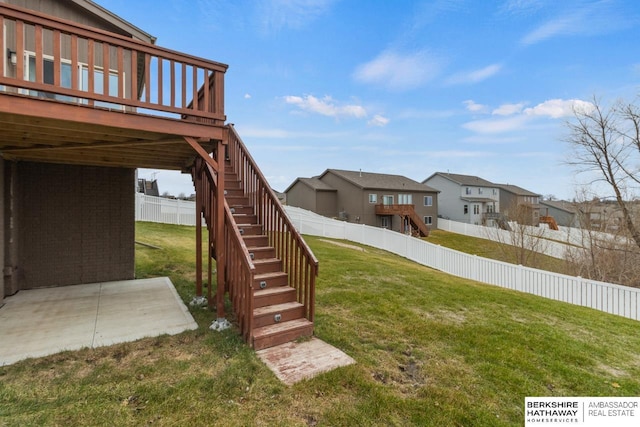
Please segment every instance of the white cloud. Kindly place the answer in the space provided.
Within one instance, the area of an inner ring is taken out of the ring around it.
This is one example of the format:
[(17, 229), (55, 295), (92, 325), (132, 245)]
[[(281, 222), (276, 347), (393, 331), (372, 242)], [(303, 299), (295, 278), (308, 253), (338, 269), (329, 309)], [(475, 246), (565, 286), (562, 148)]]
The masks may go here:
[(272, 0), (270, 1), (262, 1), (256, 3), (260, 6), (257, 10), (257, 15), (261, 22), (263, 30), (268, 32), (277, 31), (283, 28), (297, 29), (302, 28), (320, 16), (328, 12), (335, 0)]
[(422, 119), (445, 119), (456, 115), (456, 111), (452, 110), (422, 110), (409, 108), (401, 111), (393, 115), (397, 119), (407, 120)]
[(486, 105), (480, 104), (477, 103), (472, 100), (464, 100), (463, 103), (468, 111), (479, 113), (482, 113), (487, 112), (488, 108)]
[(491, 114), (496, 115), (504, 116), (511, 115), (521, 112), (524, 106), (524, 103), (519, 103), (515, 104), (504, 104), (493, 110)]
[(425, 51), (420, 51), (408, 54), (403, 54), (392, 51), (384, 51), (374, 59), (357, 67), (353, 75), (356, 80), (363, 83), (372, 84), (378, 84), (393, 90), (406, 90), (420, 87), (437, 76), (440, 72), (443, 65), (441, 60), (430, 54)]
[(251, 97), (252, 96), (248, 93), (247, 92), (244, 96), (244, 99), (250, 99)]
[(527, 117), (522, 115), (517, 115), (503, 119), (494, 119), (476, 120), (463, 124), (464, 128), (480, 134), (491, 134), (508, 132), (517, 130), (523, 127), (527, 121)]
[(595, 1), (589, 3), (585, 2), (577, 7), (566, 2), (555, 2), (565, 11), (548, 20), (526, 34), (519, 42), (525, 46), (532, 45), (557, 36), (578, 36), (613, 33), (637, 25), (636, 17), (624, 13), (617, 3), (612, 1)]
[(589, 102), (573, 99), (568, 100), (556, 99), (551, 99), (539, 104), (534, 107), (525, 109), (524, 114), (531, 116), (545, 116), (553, 118), (557, 118), (570, 117), (574, 115), (574, 111), (583, 111), (587, 112), (592, 111), (594, 105)]
[(382, 127), (386, 126), (389, 122), (390, 120), (387, 118), (380, 115), (376, 115), (367, 123), (371, 126)]
[(557, 35), (567, 34), (577, 31), (573, 28), (577, 23), (576, 17), (561, 17), (547, 22), (530, 32), (522, 38), (521, 43), (524, 45), (531, 45), (542, 41)]
[(497, 134), (524, 130), (526, 126), (538, 118), (558, 119), (573, 116), (574, 111), (579, 111), (590, 112), (594, 108), (593, 104), (585, 101), (574, 99), (568, 100), (556, 99), (552, 99), (543, 102), (531, 108), (523, 109), (524, 103), (510, 104), (504, 104), (493, 110), (492, 115), (501, 117), (495, 117), (479, 120), (470, 121), (462, 125), (465, 128), (479, 134)]
[(243, 137), (248, 138), (275, 139), (298, 139), (302, 138), (319, 139), (339, 139), (349, 137), (349, 134), (342, 132), (308, 132), (292, 131), (284, 129), (272, 128), (242, 127), (239, 132)]
[(304, 111), (320, 114), (326, 116), (339, 118), (340, 117), (348, 117), (363, 118), (367, 116), (367, 113), (365, 108), (359, 105), (352, 104), (346, 105), (338, 105), (330, 96), (326, 96), (321, 99), (315, 97), (311, 95), (307, 95), (303, 97), (295, 96), (285, 96), (284, 99), (286, 103), (294, 105)]
[(449, 84), (471, 84), (480, 82), (489, 78), (493, 76), (499, 72), (502, 68), (502, 64), (492, 64), (480, 69), (467, 72), (459, 73), (455, 74), (445, 81)]

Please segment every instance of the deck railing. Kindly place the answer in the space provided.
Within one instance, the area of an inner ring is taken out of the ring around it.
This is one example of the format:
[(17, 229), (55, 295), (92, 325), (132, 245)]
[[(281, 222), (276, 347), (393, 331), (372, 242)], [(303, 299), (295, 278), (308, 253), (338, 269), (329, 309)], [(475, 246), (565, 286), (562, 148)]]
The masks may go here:
[[(209, 260), (215, 251), (214, 245), (224, 244), (224, 261), (217, 260), (217, 269), (224, 268), (225, 286), (230, 298), (242, 336), (248, 342), (252, 342), (253, 320), (253, 296), (252, 285), (255, 274), (255, 267), (228, 205), (224, 199), (224, 234), (221, 239), (217, 234), (216, 217), (218, 201), (216, 195), (217, 180), (218, 176), (211, 167), (200, 159), (197, 159), (194, 168), (194, 180), (196, 184), (196, 191), (201, 194), (199, 198), (200, 206), (196, 206), (197, 213), (203, 215), (209, 232)], [(209, 303), (213, 301), (211, 293), (212, 286), (208, 286), (208, 297)], [(209, 267), (209, 283), (212, 284), (211, 267)]]
[(414, 210), (415, 205), (411, 204), (376, 204), (375, 207), (375, 211), (377, 215), (410, 215)]
[(217, 124), (224, 124), (224, 76), (226, 65), (177, 52), (123, 36), (0, 2), (0, 28), (4, 28), (2, 45), (6, 51), (0, 52), (0, 90), (6, 93), (45, 97), (61, 101), (125, 111), (134, 111), (198, 121), (212, 121)]
[(237, 174), (246, 195), (250, 200), (249, 204), (254, 206), (255, 213), (269, 238), (269, 244), (275, 248), (277, 257), (283, 261), (284, 272), (288, 273), (289, 285), (297, 290), (297, 301), (305, 306), (305, 316), (309, 321), (314, 321), (315, 291), (315, 283), (318, 272), (318, 261), (304, 240), (289, 219), (280, 203), (234, 128), (230, 125), (228, 151), (231, 170)]

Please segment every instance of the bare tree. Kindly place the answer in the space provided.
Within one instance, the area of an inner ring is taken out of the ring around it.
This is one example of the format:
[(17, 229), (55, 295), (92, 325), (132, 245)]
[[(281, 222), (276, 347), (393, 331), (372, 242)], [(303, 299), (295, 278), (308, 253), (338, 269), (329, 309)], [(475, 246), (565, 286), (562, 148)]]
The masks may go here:
[(569, 246), (565, 256), (569, 274), (596, 280), (609, 282), (636, 287), (640, 286), (640, 252), (632, 239), (629, 239), (625, 229), (616, 225), (620, 225), (615, 219), (603, 217), (601, 213), (602, 203), (599, 199), (588, 198), (587, 192), (577, 197), (578, 214), (578, 220), (580, 224), (580, 240)]
[(637, 221), (634, 219), (631, 207), (640, 187), (640, 108), (632, 103), (620, 101), (609, 107), (604, 106), (600, 101), (594, 98), (591, 108), (574, 109), (574, 119), (568, 122), (569, 134), (568, 141), (573, 149), (573, 157), (567, 162), (580, 172), (595, 173), (591, 183), (604, 182), (612, 194), (621, 211), (623, 225), (636, 246), (640, 249), (640, 232)]
[(515, 200), (509, 208), (504, 210), (505, 216), (505, 230), (486, 228), (493, 240), (498, 241), (500, 250), (503, 254), (514, 263), (535, 268), (540, 267), (541, 256), (547, 249), (549, 241), (544, 238), (544, 229), (540, 227), (531, 225), (533, 215), (531, 206), (527, 204), (519, 204)]

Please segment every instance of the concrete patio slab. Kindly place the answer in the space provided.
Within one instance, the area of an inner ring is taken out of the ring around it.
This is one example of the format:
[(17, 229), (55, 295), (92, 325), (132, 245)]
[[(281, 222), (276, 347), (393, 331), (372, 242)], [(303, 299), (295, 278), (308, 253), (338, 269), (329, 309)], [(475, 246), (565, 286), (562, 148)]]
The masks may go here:
[(88, 347), (92, 348), (136, 340), (140, 338), (179, 333), (188, 330), (196, 329), (197, 325), (169, 279), (158, 278), (112, 282), (20, 291), (16, 295), (6, 298), (0, 312), (0, 366), (8, 365), (27, 358), (44, 356), (67, 350), (75, 350)]
[(354, 364), (355, 360), (340, 350), (315, 337), (307, 341), (287, 343), (277, 346), (257, 351), (257, 355), (274, 373), (284, 384), (291, 385), (302, 380), (311, 378), (339, 367)]

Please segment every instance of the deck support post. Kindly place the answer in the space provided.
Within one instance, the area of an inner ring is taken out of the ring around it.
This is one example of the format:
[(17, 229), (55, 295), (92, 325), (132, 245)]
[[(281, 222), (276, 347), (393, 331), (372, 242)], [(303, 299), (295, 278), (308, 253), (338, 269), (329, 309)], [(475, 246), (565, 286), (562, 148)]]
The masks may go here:
[(225, 198), (224, 171), (225, 167), (224, 152), (228, 139), (228, 130), (225, 130), (225, 140), (219, 140), (216, 149), (218, 172), (217, 170), (216, 207), (215, 216), (217, 220), (215, 225), (216, 229), (216, 243), (215, 247), (216, 257), (217, 290), (216, 299), (216, 308), (218, 320), (225, 318), (224, 303), (224, 297), (226, 285), (225, 279), (226, 267), (225, 232)]
[(197, 211), (196, 220), (196, 297), (201, 299), (202, 295), (202, 230), (200, 209), (202, 205), (202, 190), (201, 175), (199, 170), (199, 162), (196, 162), (194, 176), (195, 174), (196, 200)]

